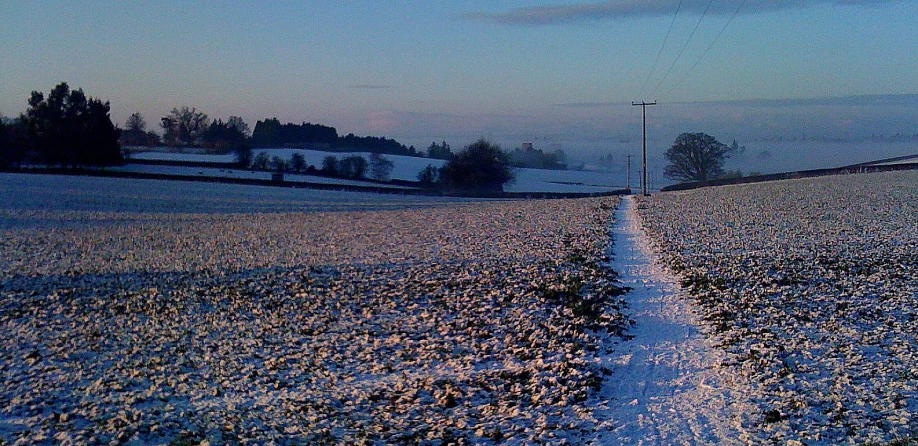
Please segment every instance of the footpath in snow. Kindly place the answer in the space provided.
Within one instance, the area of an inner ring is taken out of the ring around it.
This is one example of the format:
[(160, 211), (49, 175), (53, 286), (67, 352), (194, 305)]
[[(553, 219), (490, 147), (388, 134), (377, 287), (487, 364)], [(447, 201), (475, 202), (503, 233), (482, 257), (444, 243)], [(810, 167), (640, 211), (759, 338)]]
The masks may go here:
[(629, 305), (628, 311), (635, 324), (629, 332), (633, 339), (621, 341), (601, 360), (613, 371), (603, 388), (596, 414), (604, 427), (590, 444), (611, 444), (648, 445), (655, 444), (740, 444), (749, 442), (742, 422), (751, 407), (746, 403), (745, 386), (725, 368), (720, 367), (726, 355), (709, 343), (703, 333), (692, 302), (681, 290), (675, 277), (659, 263), (642, 229), (633, 197), (624, 197), (617, 211), (613, 233), (614, 251), (613, 269), (619, 273), (622, 285), (634, 289), (625, 297)]

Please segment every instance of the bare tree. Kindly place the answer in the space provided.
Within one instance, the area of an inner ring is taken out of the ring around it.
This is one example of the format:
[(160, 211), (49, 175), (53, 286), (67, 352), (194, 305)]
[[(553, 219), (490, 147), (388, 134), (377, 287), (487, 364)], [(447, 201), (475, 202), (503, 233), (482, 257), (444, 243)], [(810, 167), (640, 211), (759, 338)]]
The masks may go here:
[(173, 145), (192, 145), (197, 143), (199, 138), (208, 128), (209, 119), (205, 113), (196, 111), (196, 108), (189, 108), (184, 106), (179, 109), (174, 107), (169, 115), (161, 119), (161, 125), (164, 131), (163, 139), (166, 144)]
[(344, 158), (338, 163), (337, 174), (344, 177), (356, 179), (363, 178), (366, 172), (368, 166), (368, 162), (364, 157), (357, 155), (353, 155)]
[(379, 181), (385, 181), (389, 180), (391, 172), (394, 167), (394, 162), (378, 153), (372, 153), (370, 157), (370, 170), (372, 178)]
[(291, 156), (289, 163), (291, 170), (298, 173), (303, 171), (307, 169), (305, 158), (303, 154), (299, 152), (294, 152)]
[(719, 178), (724, 175), (723, 167), (726, 159), (730, 156), (732, 149), (728, 146), (719, 142), (712, 136), (702, 133), (682, 133), (676, 139), (673, 146), (666, 151), (665, 157), (669, 163), (664, 170), (664, 174), (671, 179), (683, 181), (705, 181)]

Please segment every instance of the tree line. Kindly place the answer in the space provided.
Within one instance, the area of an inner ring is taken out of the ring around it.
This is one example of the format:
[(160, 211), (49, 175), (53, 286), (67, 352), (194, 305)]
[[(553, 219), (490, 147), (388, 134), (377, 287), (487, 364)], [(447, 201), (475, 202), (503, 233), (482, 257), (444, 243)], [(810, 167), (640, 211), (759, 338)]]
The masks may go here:
[[(500, 146), (482, 138), (456, 153), (441, 167), (429, 165), (417, 175), (418, 182), (431, 189), (454, 194), (494, 195), (503, 191), (503, 186), (514, 178), (510, 154), (502, 150)], [(359, 155), (350, 155), (342, 158), (332, 155), (324, 156), (320, 166), (307, 164), (302, 153), (293, 152), (288, 160), (275, 155), (271, 156), (268, 151), (259, 151), (247, 167), (256, 170), (268, 170), (280, 172), (302, 173), (332, 177), (354, 179), (370, 178), (379, 181), (388, 181), (395, 164), (383, 155), (378, 153), (371, 153), (369, 160)]]
[(378, 153), (371, 153), (369, 162), (365, 157), (358, 155), (347, 156), (342, 159), (332, 155), (324, 157), (321, 163), (321, 168), (307, 163), (303, 154), (298, 152), (292, 153), (289, 159), (284, 159), (276, 155), (271, 157), (266, 151), (262, 151), (253, 157), (252, 162), (248, 167), (254, 170), (269, 170), (279, 172), (302, 173), (332, 177), (355, 179), (369, 178), (379, 181), (388, 181), (395, 162)]
[(225, 122), (221, 120), (211, 121), (207, 115), (195, 108), (182, 107), (173, 109), (170, 114), (162, 118), (160, 124), (164, 134), (161, 138), (154, 132), (146, 129), (146, 122), (139, 113), (133, 114), (125, 124), (125, 129), (122, 133), (121, 143), (126, 146), (151, 146), (164, 145), (172, 147), (201, 147), (210, 153), (221, 154), (237, 152), (243, 145), (254, 148), (298, 148), (334, 151), (364, 151), (372, 153), (412, 156), (423, 156), (412, 146), (406, 146), (390, 138), (370, 136), (357, 136), (351, 133), (340, 137), (334, 127), (304, 122), (300, 124), (280, 122), (276, 117), (258, 121), (250, 133), (248, 124), (238, 116), (232, 116)]
[[(376, 180), (387, 180), (395, 165), (381, 154), (424, 156), (413, 147), (407, 147), (391, 139), (378, 137), (338, 136), (335, 128), (311, 123), (282, 124), (275, 118), (257, 122), (255, 132), (251, 132), (243, 119), (237, 116), (211, 121), (206, 113), (190, 107), (175, 108), (158, 122), (163, 136), (150, 129), (141, 113), (133, 113), (126, 121), (123, 129), (113, 124), (110, 115), (110, 103), (86, 95), (82, 89), (72, 90), (65, 81), (54, 87), (47, 96), (34, 90), (28, 101), (29, 109), (14, 120), (0, 117), (0, 169), (18, 168), (25, 164), (67, 167), (100, 167), (124, 163), (123, 146), (154, 146), (163, 144), (174, 147), (200, 147), (211, 153), (235, 153), (240, 167), (300, 172), (318, 171), (323, 174), (351, 178), (364, 178), (368, 173)], [(454, 153), (445, 141), (440, 145), (433, 143), (425, 155), (433, 158), (446, 159), (447, 163), (438, 169), (431, 164), (417, 176), (420, 182), (449, 191), (499, 192), (512, 177), (513, 156), (483, 138)], [(325, 143), (329, 148), (365, 150), (372, 153), (369, 161), (360, 156), (347, 156), (342, 159), (332, 156), (324, 158), (321, 168), (307, 165), (303, 156), (297, 153), (288, 160), (268, 156), (264, 151), (253, 157), (253, 146), (293, 146)]]
[(535, 149), (532, 145), (527, 143), (511, 152), (510, 155), (511, 162), (514, 167), (559, 170), (567, 170), (567, 156), (565, 152), (559, 149), (551, 152), (545, 152), (540, 149)]
[(256, 122), (252, 137), (252, 147), (261, 147), (309, 148), (334, 151), (347, 149), (375, 153), (412, 156), (418, 156), (417, 150), (412, 146), (406, 146), (390, 138), (369, 136), (361, 137), (351, 133), (340, 137), (334, 127), (304, 122), (300, 124), (289, 123), (281, 124), (276, 117)]

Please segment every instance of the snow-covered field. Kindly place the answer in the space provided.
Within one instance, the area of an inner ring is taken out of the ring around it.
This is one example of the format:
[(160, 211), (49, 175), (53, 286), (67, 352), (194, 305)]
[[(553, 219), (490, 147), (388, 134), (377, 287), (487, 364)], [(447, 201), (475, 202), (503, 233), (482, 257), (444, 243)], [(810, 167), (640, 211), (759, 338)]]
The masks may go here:
[(594, 418), (595, 394), (607, 372), (598, 361), (609, 340), (627, 325), (611, 272), (603, 264), (615, 198), (537, 201), (458, 201), (191, 183), (33, 175), (0, 175), (5, 194), (0, 203), (0, 376), (0, 442), (58, 443), (280, 443), (327, 444), (442, 443), (455, 439), (469, 443), (579, 443), (603, 422)]
[[(564, 171), (521, 168), (513, 170), (516, 176), (514, 181), (505, 185), (505, 192), (522, 192), (585, 193), (614, 191), (627, 187), (621, 175), (595, 171), (580, 171), (572, 170)], [(162, 166), (151, 166), (132, 164), (120, 169), (128, 171), (167, 173), (181, 175), (227, 176), (237, 178), (249, 178), (270, 179), (270, 173), (220, 169), (206, 169), (190, 167)], [(400, 180), (417, 181), (418, 174), (429, 165), (438, 168), (445, 164), (444, 160), (394, 155), (383, 155), (394, 163), (390, 178)], [(367, 152), (334, 152), (300, 149), (257, 149), (254, 154), (264, 152), (270, 157), (276, 156), (288, 161), (294, 153), (302, 153), (307, 164), (321, 168), (323, 159), (327, 156), (333, 156), (339, 159), (349, 156), (362, 156), (369, 161), (371, 153)], [(181, 154), (162, 152), (142, 152), (131, 155), (136, 159), (207, 162), (233, 162), (232, 155), (209, 155)], [(336, 180), (319, 177), (300, 175), (286, 175), (285, 179), (295, 181), (330, 182)], [(352, 181), (346, 184), (369, 184)]]
[(918, 155), (909, 156), (899, 157), (895, 159), (889, 161), (881, 162), (870, 163), (870, 165), (877, 166), (895, 165), (904, 164), (909, 164), (918, 163)]
[[(567, 171), (521, 168), (514, 169), (515, 179), (504, 186), (505, 192), (604, 192), (622, 189), (626, 186), (618, 176), (603, 172), (583, 171)], [(383, 155), (394, 162), (391, 178), (416, 182), (418, 174), (429, 165), (438, 168), (445, 164), (444, 160), (392, 155)], [(362, 156), (369, 160), (371, 153), (365, 152), (344, 153), (294, 149), (264, 149), (263, 151), (272, 156), (278, 156), (283, 159), (289, 159), (294, 152), (302, 153), (307, 163), (321, 168), (323, 157), (334, 156), (340, 159), (353, 155)]]
[[(65, 211), (75, 215), (81, 212), (92, 211), (101, 212), (105, 218), (118, 216), (123, 213), (124, 218), (132, 218), (131, 213), (172, 213), (177, 214), (224, 213), (303, 212), (353, 210), (372, 210), (440, 206), (451, 204), (476, 202), (482, 200), (429, 196), (418, 196), (285, 188), (196, 182), (107, 178), (94, 178), (60, 175), (40, 175), (0, 173), (0, 216), (0, 225), (9, 225), (14, 221), (23, 220), (24, 224), (34, 224), (34, 220), (40, 218), (43, 223), (54, 221), (75, 223), (80, 222), (80, 218), (64, 216), (57, 211)], [(32, 211), (31, 215), (22, 215), (19, 211)], [(86, 219), (98, 220), (97, 216)]]
[[(206, 167), (190, 167), (184, 166), (162, 165), (127, 164), (123, 166), (117, 166), (106, 168), (112, 171), (146, 173), (165, 175), (176, 175), (244, 179), (271, 180), (273, 172), (237, 169)], [(380, 186), (380, 184), (365, 181), (301, 174), (287, 173), (283, 176), (285, 181), (298, 182), (304, 182), (334, 185), (361, 186), (368, 187)], [(418, 188), (407, 187), (396, 185), (385, 185), (390, 189), (402, 189), (409, 190)]]
[(712, 188), (657, 195), (638, 201), (638, 211), (651, 238), (692, 296), (712, 337), (729, 354), (725, 366), (750, 385), (749, 400), (758, 408), (742, 423), (752, 443), (803, 444), (858, 444), (889, 441), (918, 432), (918, 253), (918, 171), (845, 176)]

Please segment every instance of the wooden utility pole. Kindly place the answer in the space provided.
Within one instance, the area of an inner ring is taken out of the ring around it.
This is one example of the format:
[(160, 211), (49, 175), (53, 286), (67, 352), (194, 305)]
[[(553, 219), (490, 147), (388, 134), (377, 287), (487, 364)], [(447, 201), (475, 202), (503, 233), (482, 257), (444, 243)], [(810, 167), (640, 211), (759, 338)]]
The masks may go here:
[(647, 168), (646, 145), (646, 107), (656, 105), (656, 101), (649, 103), (643, 101), (639, 103), (632, 102), (632, 106), (641, 106), (642, 108), (643, 129), (642, 172), (642, 195), (648, 195), (647, 188)]
[(632, 155), (628, 154), (627, 156), (626, 154), (627, 160), (627, 188), (630, 192), (630, 186), (631, 166), (631, 159)]

